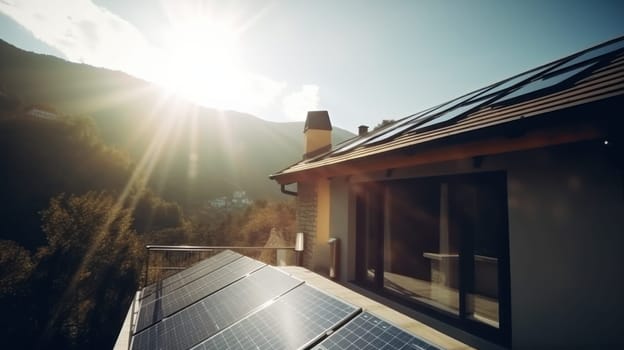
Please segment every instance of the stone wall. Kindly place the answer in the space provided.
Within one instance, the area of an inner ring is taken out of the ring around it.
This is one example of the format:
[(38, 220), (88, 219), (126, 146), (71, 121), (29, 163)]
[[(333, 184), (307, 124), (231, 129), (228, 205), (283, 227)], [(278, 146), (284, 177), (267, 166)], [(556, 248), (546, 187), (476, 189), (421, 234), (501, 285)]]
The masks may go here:
[(313, 257), (315, 245), (315, 240), (317, 220), (317, 198), (316, 185), (313, 183), (298, 183), (297, 210), (296, 214), (297, 218), (298, 232), (303, 232), (305, 237), (304, 242), (303, 266), (309, 269), (312, 269)]

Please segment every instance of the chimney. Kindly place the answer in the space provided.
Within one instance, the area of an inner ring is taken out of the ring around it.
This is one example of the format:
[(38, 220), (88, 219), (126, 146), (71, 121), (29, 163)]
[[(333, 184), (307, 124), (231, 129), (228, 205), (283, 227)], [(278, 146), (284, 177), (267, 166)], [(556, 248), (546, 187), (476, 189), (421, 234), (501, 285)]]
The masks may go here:
[(328, 151), (331, 149), (331, 132), (332, 128), (328, 112), (326, 111), (308, 111), (304, 129), (304, 153), (303, 158), (307, 159)]
[(368, 133), (368, 129), (369, 127), (365, 125), (360, 125), (358, 128), (358, 136), (362, 136), (367, 134)]

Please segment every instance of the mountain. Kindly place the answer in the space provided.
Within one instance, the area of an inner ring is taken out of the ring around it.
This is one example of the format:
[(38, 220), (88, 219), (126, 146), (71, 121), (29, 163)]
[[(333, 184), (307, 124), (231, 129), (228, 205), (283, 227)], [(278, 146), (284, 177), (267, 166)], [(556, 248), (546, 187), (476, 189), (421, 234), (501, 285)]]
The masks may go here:
[[(303, 152), (303, 122), (283, 123), (268, 122), (251, 115), (232, 111), (220, 111), (199, 106), (181, 98), (173, 96), (157, 86), (124, 73), (65, 61), (55, 57), (27, 52), (0, 40), (0, 92), (17, 98), (25, 105), (34, 104), (48, 106), (63, 114), (90, 116), (94, 121), (103, 140), (107, 143), (128, 152), (135, 161), (137, 168), (148, 174), (152, 187), (165, 198), (177, 201), (186, 206), (201, 203), (218, 196), (229, 195), (236, 190), (244, 190), (252, 198), (282, 198), (277, 185), (268, 179), (268, 175), (300, 159)], [(346, 130), (334, 127), (333, 144), (355, 136)]]

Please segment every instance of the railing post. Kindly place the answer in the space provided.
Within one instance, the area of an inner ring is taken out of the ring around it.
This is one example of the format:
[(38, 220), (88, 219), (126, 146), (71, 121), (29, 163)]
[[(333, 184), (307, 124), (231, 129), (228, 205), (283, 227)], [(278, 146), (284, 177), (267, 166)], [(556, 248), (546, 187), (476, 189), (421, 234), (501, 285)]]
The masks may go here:
[(329, 259), (330, 257), (329, 266), (329, 277), (332, 279), (338, 279), (339, 253), (339, 240), (336, 238), (331, 238), (328, 240), (329, 250)]
[(146, 246), (147, 252), (147, 256), (146, 260), (145, 271), (144, 286), (145, 286), (149, 285), (148, 280), (149, 271), (150, 255), (150, 251), (149, 246)]
[(303, 232), (299, 232), (296, 236), (295, 249), (296, 260), (296, 264), (297, 266), (301, 266), (303, 265), (302, 258), (304, 247), (304, 234)]
[(130, 326), (128, 344), (128, 350), (132, 349), (131, 348), (132, 338), (134, 331), (134, 327), (133, 329), (134, 323), (135, 303), (136, 303), (137, 293), (135, 293), (132, 298), (131, 311)]

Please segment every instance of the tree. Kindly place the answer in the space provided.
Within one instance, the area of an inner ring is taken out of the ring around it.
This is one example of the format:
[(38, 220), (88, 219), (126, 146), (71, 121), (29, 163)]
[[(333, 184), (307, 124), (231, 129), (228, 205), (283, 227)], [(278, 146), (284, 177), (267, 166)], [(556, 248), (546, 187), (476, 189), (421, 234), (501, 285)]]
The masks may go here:
[(376, 130), (394, 122), (394, 120), (392, 119), (385, 119), (383, 120), (372, 129), (375, 130)]
[(272, 229), (282, 233), (283, 237), (287, 240), (292, 239), (295, 231), (295, 218), (296, 214), (294, 201), (286, 202), (272, 202), (260, 201), (252, 206), (248, 215), (247, 219), (240, 228), (240, 238), (242, 244), (261, 246), (265, 244), (269, 236)]
[[(115, 197), (104, 191), (92, 191), (80, 196), (61, 194), (51, 199), (49, 207), (42, 212), (43, 230), (50, 245), (38, 251), (39, 267), (33, 285), (45, 291), (49, 307), (44, 314), (46, 318), (39, 341), (61, 348), (73, 347), (110, 348), (120, 325), (110, 321), (120, 320), (134, 292), (138, 287), (143, 251), (139, 240), (131, 227), (132, 218), (130, 210), (120, 206)], [(39, 305), (43, 310), (46, 305)]]
[(30, 277), (35, 265), (30, 252), (15, 242), (6, 240), (0, 240), (0, 296), (14, 296), (23, 293), (24, 284)]

